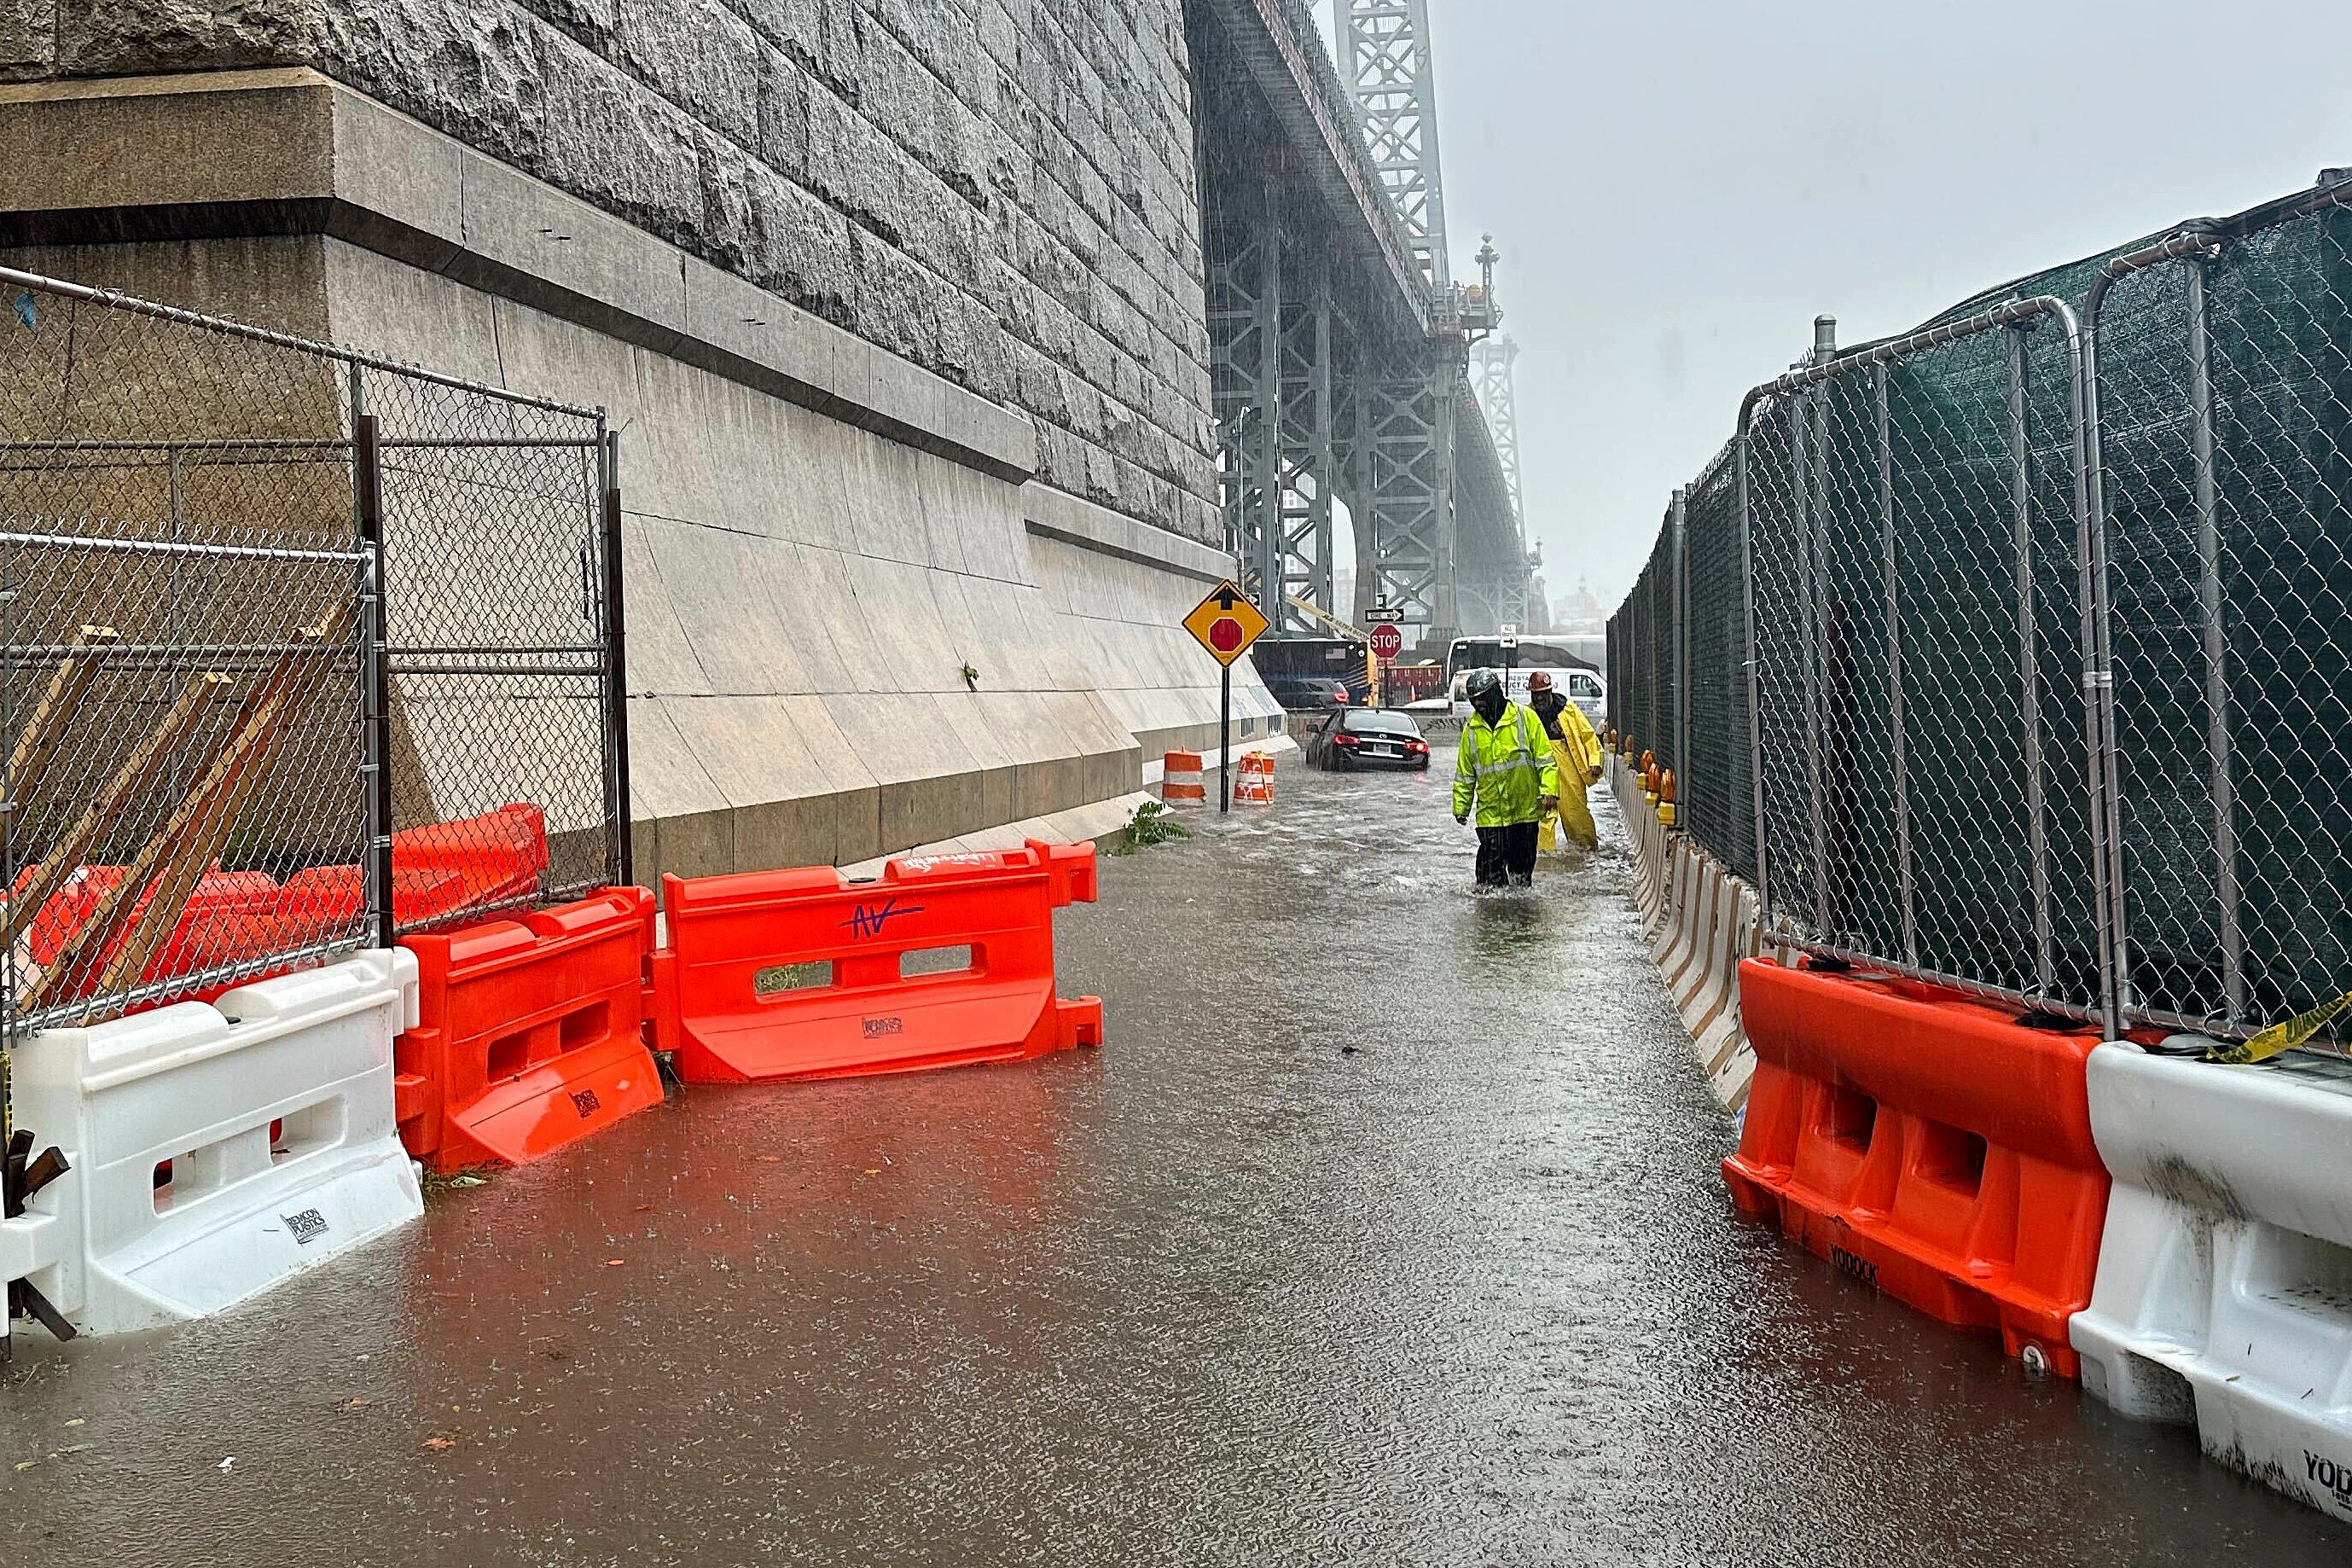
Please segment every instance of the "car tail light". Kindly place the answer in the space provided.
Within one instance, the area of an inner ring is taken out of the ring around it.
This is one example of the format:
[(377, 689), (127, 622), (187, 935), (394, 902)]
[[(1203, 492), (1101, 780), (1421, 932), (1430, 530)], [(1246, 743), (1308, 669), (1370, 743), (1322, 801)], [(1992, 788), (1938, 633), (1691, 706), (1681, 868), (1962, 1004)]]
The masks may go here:
[(1357, 736), (1342, 731), (1333, 735), (1333, 744), (1352, 747), (1360, 743)]
[(1429, 749), (1427, 742), (1420, 740), (1412, 740), (1406, 742), (1406, 750), (1410, 752), (1426, 752)]

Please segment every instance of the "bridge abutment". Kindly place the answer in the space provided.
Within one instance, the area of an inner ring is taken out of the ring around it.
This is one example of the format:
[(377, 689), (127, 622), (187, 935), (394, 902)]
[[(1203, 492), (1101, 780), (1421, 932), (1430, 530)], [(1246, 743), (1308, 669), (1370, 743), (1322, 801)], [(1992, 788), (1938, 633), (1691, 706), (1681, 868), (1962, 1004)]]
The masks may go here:
[[(16, 152), (0, 183), (0, 228), (11, 264), (251, 321), (482, 381), (607, 408), (621, 438), (637, 868), (644, 878), (864, 858), (1136, 792), (1145, 759), (1216, 733), (1217, 669), (1180, 628), (1181, 615), (1233, 564), (1215, 548), (1040, 478), (1065, 430), (884, 349), (648, 232), (316, 72), (296, 67), (200, 75), (31, 84), (0, 91), (0, 127)], [(1237, 730), (1251, 738), (1279, 729), (1279, 711), (1245, 670)]]

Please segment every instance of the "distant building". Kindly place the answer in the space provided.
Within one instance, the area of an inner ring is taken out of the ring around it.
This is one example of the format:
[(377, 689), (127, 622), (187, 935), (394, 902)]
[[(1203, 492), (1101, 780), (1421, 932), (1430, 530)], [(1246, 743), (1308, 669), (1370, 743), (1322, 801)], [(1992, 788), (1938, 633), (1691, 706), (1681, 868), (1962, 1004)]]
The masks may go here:
[(1563, 633), (1600, 633), (1605, 630), (1607, 611), (1591, 592), (1586, 580), (1580, 576), (1574, 590), (1562, 595), (1552, 604), (1552, 620), (1555, 630)]

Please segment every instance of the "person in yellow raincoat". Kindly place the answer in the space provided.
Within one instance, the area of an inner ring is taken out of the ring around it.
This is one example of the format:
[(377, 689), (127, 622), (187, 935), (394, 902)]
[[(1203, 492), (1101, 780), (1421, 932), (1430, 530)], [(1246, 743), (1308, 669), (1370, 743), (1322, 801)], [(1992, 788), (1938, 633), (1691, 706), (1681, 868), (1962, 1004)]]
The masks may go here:
[(1597, 830), (1587, 802), (1587, 786), (1602, 777), (1603, 753), (1600, 741), (1580, 710), (1558, 692), (1550, 674), (1538, 669), (1529, 675), (1529, 708), (1541, 721), (1555, 751), (1559, 784), (1555, 813), (1543, 820), (1538, 849), (1549, 854), (1558, 848), (1557, 826), (1572, 844), (1588, 850), (1597, 847)]

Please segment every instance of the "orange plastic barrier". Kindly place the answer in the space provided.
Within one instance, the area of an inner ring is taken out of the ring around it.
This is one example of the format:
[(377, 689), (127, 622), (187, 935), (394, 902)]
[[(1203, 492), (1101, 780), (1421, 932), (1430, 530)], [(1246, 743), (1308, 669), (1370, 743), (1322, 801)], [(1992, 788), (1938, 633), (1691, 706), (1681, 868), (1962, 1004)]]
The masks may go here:
[(2085, 1065), (2100, 1037), (2019, 1026), (2006, 1012), (1936, 988), (1877, 977), (1795, 970), (1752, 959), (1740, 964), (1740, 1006), (1758, 1061), (1738, 1152), (1723, 1163), (1725, 1180), (1741, 1210), (1778, 1220), (1785, 1233), (1846, 1272), (1948, 1323), (1998, 1330), (2011, 1355), (2034, 1348), (2060, 1375), (2079, 1375), (2067, 1322), (2090, 1301), (2110, 1185), (2089, 1125)]
[(420, 1025), (400, 1035), (395, 1046), (395, 1105), (402, 1140), (411, 1154), (443, 1173), (495, 1162), (520, 1163), (553, 1152), (661, 1100), (664, 1093), (643, 1031), (647, 962), (653, 950), (656, 901), (650, 890), (629, 887), (511, 920), (403, 940), (418, 958)]
[(1032, 839), (1023, 850), (897, 858), (875, 879), (853, 882), (830, 867), (686, 879), (665, 876), (663, 896), (669, 947), (654, 958), (656, 1035), (686, 1082), (716, 1083), (835, 1077), (1021, 1059), (1102, 1040), (1100, 999), (1057, 1000), (1055, 988), (1053, 910), (1097, 897), (1094, 846), (1054, 846)]
[[(550, 858), (543, 814), (536, 805), (515, 803), (470, 818), (397, 831), (393, 837), (394, 919), (404, 930), (527, 900), (536, 892)], [(364, 874), (359, 866), (345, 864), (310, 868), (288, 879), (267, 926), (221, 930), (216, 936), (225, 947), (250, 951), (302, 945), (349, 923), (365, 906)]]
[[(345, 932), (365, 908), (364, 874), (356, 864), (320, 866), (296, 872), (282, 886), (266, 872), (209, 869), (202, 876), (169, 934), (142, 972), (142, 982), (154, 983), (264, 954), (292, 950)], [(394, 834), (395, 917), (403, 927), (428, 924), (474, 910), (530, 899), (550, 860), (543, 815), (535, 805), (510, 805), (471, 818)], [(36, 963), (47, 965), (94, 915), (125, 873), (120, 866), (86, 866), (47, 899), (27, 927), (28, 952)], [(115, 950), (118, 942), (80, 964), (80, 983), (58, 994), (62, 996), (86, 995)], [(133, 905), (132, 921), (152, 895), (149, 890)], [(29, 868), (17, 879), (21, 889), (36, 873)]]
[[(273, 877), (259, 871), (226, 872), (215, 867), (201, 875), (174, 928), (142, 972), (142, 979), (154, 979), (203, 967), (199, 932), (209, 926), (233, 927), (242, 921), (259, 918), (271, 909), (280, 890)], [(26, 931), (27, 952), (37, 964), (51, 963), (124, 878), (123, 867), (89, 865), (68, 880), (39, 908)], [(84, 961), (83, 968), (92, 979), (102, 971), (115, 948), (111, 945)], [(134, 923), (152, 898), (152, 889), (135, 900), (128, 923)], [(27, 868), (19, 878), (20, 888), (37, 875), (37, 868)]]

